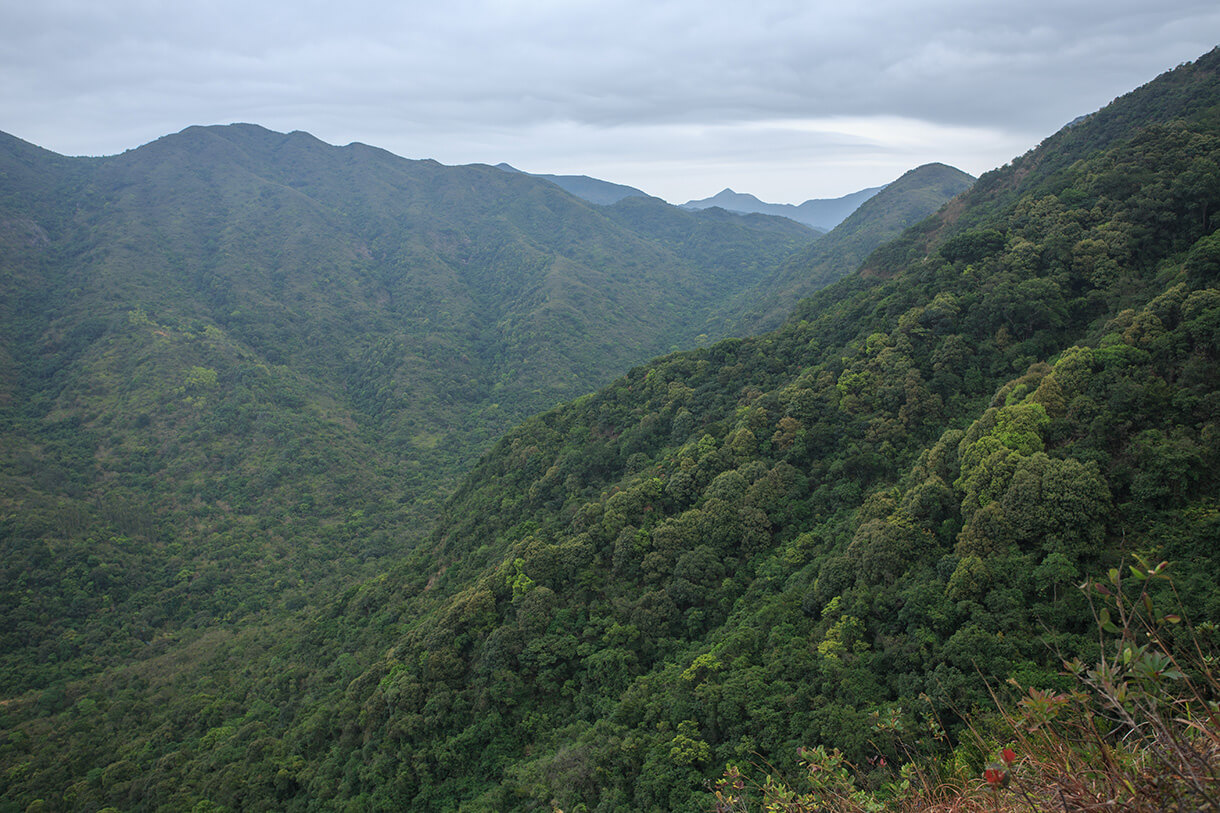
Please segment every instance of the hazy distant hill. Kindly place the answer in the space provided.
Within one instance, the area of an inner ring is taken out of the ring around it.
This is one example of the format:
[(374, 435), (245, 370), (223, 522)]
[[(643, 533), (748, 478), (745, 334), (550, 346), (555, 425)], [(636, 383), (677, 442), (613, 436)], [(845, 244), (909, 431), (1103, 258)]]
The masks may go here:
[(630, 186), (614, 183), (582, 175), (561, 175), (534, 173), (526, 173), (506, 163), (499, 163), (496, 168), (510, 172), (525, 174), (550, 181), (571, 194), (598, 205), (609, 205), (628, 197), (649, 197), (645, 192)]
[(689, 201), (681, 207), (692, 209), (718, 207), (731, 211), (747, 213), (760, 213), (786, 217), (824, 231), (830, 231), (868, 199), (879, 192), (883, 187), (865, 189), (836, 199), (810, 199), (799, 205), (767, 203), (750, 194), (739, 193), (727, 188), (716, 195), (707, 199)]

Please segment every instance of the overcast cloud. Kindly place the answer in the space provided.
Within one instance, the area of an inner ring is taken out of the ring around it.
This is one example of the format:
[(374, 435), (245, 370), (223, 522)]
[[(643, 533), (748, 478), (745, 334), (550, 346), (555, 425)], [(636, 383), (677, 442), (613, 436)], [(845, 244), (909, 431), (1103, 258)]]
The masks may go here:
[(37, 3), (6, 3), (0, 14), (0, 130), (70, 156), (113, 154), (192, 125), (248, 121), (281, 131), (305, 130), (330, 143), (366, 142), (409, 158), (434, 158), (448, 164), (505, 161), (531, 172), (587, 174), (635, 186), (675, 202), (711, 195), (727, 186), (779, 203), (836, 196), (888, 181), (922, 162), (943, 161), (975, 174), (1005, 163), (1072, 119), (1220, 44), (1220, 3), (1186, 0), (1028, 1), (1021, 4), (960, 0), (837, 2), (649, 0), (594, 3), (577, 0), (455, 0), (423, 3), (224, 0), (202, 4), (148, 0), (42, 0)]

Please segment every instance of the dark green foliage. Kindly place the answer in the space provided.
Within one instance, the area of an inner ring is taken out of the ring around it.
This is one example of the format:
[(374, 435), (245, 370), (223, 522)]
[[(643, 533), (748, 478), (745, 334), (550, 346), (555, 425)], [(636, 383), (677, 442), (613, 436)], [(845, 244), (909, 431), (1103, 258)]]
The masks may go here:
[[(815, 297), (779, 332), (660, 360), (588, 399), (536, 418), (501, 440), (455, 496), (434, 539), (442, 593), (489, 575), (504, 586), (487, 643), (515, 627), (513, 673), (526, 675), (516, 704), (499, 712), (529, 722), (526, 799), (514, 804), (665, 809), (701, 805), (702, 777), (756, 752), (774, 760), (790, 759), (797, 743), (836, 745), (858, 761), (871, 755), (866, 713), (896, 703), (917, 710), (921, 695), (947, 723), (988, 699), (978, 676), (1054, 679), (1054, 654), (1029, 632), (1047, 623), (1063, 651), (1088, 650), (1086, 616), (1071, 586), (1082, 574), (1109, 566), (1128, 538), (1190, 563), (1203, 581), (1214, 572), (1207, 543), (1220, 483), (1198, 463), (1216, 456), (1214, 418), (1195, 406), (1220, 380), (1206, 320), (1215, 291), (1192, 283), (1186, 261), (1205, 234), (1198, 223), (1174, 214), (1194, 205), (1189, 198), (1140, 192), (1173, 178), (1183, 149), (1215, 154), (1210, 132), (1180, 122), (1153, 126), (1074, 165), (1051, 190), (1030, 179), (1037, 193), (979, 212), (966, 201), (920, 229), (940, 240), (916, 261), (850, 280)], [(411, 743), (424, 750), (469, 736), (493, 690), (472, 671), (461, 683), (466, 709)], [(1119, 198), (1102, 194), (1133, 164), (1165, 168)], [(585, 562), (557, 579), (547, 551), (577, 544)], [(573, 753), (581, 753), (581, 773), (604, 778), (588, 786), (558, 779)], [(504, 789), (498, 766), (481, 764), (464, 775)], [(559, 618), (589, 619), (564, 647)], [(1198, 608), (1215, 607), (1214, 584), (1191, 597)], [(1192, 397), (1175, 394), (1186, 379), (1211, 382)], [(480, 663), (482, 645), (475, 638), (467, 662)], [(403, 646), (424, 652), (431, 634)]]

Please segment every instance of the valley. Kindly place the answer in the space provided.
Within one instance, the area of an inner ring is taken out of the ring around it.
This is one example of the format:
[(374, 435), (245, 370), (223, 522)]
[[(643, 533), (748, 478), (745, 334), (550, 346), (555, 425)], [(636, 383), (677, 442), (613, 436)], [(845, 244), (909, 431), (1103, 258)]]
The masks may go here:
[(600, 207), (543, 179), (482, 165), (453, 167), (246, 125), (192, 128), (115, 157), (67, 158), (0, 136), (0, 604), (6, 624), (0, 635), (0, 809), (713, 810), (712, 782), (732, 763), (796, 772), (798, 747), (834, 747), (881, 782), (916, 749), (928, 760), (969, 762), (967, 728), (1005, 682), (1066, 692), (1062, 658), (1098, 655), (1090, 602), (1074, 586), (1140, 556), (1172, 562), (1182, 612), (1202, 625), (1219, 619), (1220, 309), (1220, 52), (1213, 51), (1122, 97), (977, 180), (943, 164), (918, 167), (887, 185), (824, 236), (783, 217), (676, 208), (639, 194)]

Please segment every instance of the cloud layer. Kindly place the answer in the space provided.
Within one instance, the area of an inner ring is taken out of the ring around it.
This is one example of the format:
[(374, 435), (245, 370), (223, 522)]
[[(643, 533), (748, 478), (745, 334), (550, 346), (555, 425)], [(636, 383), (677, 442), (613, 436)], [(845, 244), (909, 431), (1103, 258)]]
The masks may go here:
[(588, 0), (456, 0), (450, 3), (220, 1), (186, 4), (141, 0), (46, 0), (0, 10), (0, 129), (66, 154), (111, 154), (194, 124), (249, 121), (280, 130), (304, 129), (333, 144), (361, 140), (403, 155), (458, 163), (507, 161), (529, 171), (590, 174), (633, 185), (678, 202), (731, 186), (780, 203), (836, 195), (890, 180), (916, 164), (938, 159), (978, 174), (1026, 150), (1063, 124), (1216, 45), (1220, 38), (1220, 8), (1213, 2), (1036, 2), (1020, 6), (963, 0), (875, 1), (865, 4), (772, 0), (750, 5), (707, 0), (595, 3)]

